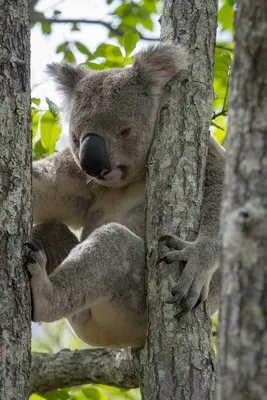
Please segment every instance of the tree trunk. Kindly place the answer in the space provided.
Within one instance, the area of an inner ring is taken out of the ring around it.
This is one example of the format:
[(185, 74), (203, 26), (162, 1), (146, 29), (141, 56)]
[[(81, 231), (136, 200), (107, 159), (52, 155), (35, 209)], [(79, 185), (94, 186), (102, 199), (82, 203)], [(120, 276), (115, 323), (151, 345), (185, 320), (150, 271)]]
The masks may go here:
[(30, 371), (30, 330), (31, 322), (30, 299), (30, 290), (27, 275), (23, 267), (22, 258), (22, 244), (27, 241), (31, 226), (30, 190), (31, 186), (30, 168), (31, 160), (30, 91), (30, 32), (28, 10), (28, 0), (0, 0), (0, 77), (1, 81), (0, 102), (0, 242), (0, 368), (0, 399), (7, 400), (24, 400), (28, 398), (28, 382)]
[(204, 0), (200, 2), (195, 0), (167, 0), (161, 22), (162, 29), (161, 40), (171, 40), (182, 45), (189, 51), (189, 71), (172, 81), (172, 85), (160, 113), (159, 121), (151, 151), (148, 165), (147, 194), (147, 219), (146, 223), (147, 241), (147, 265), (148, 317), (148, 338), (141, 356), (141, 391), (144, 400), (165, 400), (192, 399), (203, 400), (214, 399), (215, 387), (215, 380), (210, 320), (202, 307), (177, 321), (174, 317), (175, 307), (165, 303), (170, 296), (169, 292), (179, 279), (179, 265), (156, 265), (159, 256), (158, 239), (163, 233), (174, 233), (183, 238), (194, 240), (198, 230), (200, 209), (206, 160), (208, 135), (213, 103), (213, 64), (217, 19), (217, 0)]
[(225, 192), (222, 211), (223, 249), (222, 263), (223, 271), (220, 320), (219, 360), (220, 372), (219, 397), (222, 400), (262, 400), (267, 398), (267, 348), (266, 344), (267, 308), (267, 253), (266, 249), (267, 237), (267, 5), (266, 0), (239, 0), (236, 18), (235, 59), (233, 70), (229, 122), (229, 129), (227, 143), (228, 161), (225, 173)]

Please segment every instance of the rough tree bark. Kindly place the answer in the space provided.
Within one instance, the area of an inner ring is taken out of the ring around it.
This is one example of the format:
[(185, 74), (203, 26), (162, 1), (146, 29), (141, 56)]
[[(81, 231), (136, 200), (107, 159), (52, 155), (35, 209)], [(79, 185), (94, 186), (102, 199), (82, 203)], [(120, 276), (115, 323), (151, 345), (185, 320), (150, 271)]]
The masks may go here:
[(147, 253), (148, 327), (148, 338), (141, 359), (141, 391), (144, 400), (196, 399), (201, 400), (213, 399), (215, 391), (215, 379), (210, 320), (202, 308), (177, 321), (174, 317), (175, 307), (165, 303), (170, 296), (169, 292), (179, 279), (179, 265), (161, 266), (156, 263), (159, 256), (158, 238), (165, 233), (174, 233), (185, 239), (194, 240), (197, 234), (207, 151), (207, 141), (213, 102), (213, 64), (217, 17), (217, 0), (167, 0), (161, 20), (161, 40), (171, 40), (184, 46), (189, 51), (189, 72), (183, 76), (172, 81), (171, 87), (161, 111), (159, 121), (151, 151), (148, 166), (147, 197)]
[(89, 383), (111, 385), (126, 389), (136, 388), (139, 387), (139, 377), (132, 360), (130, 349), (117, 350), (101, 349), (90, 349), (77, 351), (63, 350), (56, 354), (33, 353), (31, 380), (31, 392), (44, 393), (51, 390), (68, 386), (80, 385)]
[(267, 5), (266, 0), (239, 0), (236, 18), (235, 59), (233, 68), (227, 149), (228, 160), (225, 175), (225, 191), (222, 214), (223, 246), (222, 267), (223, 272), (220, 320), (219, 361), (220, 371), (219, 398), (227, 400), (262, 400), (267, 398), (267, 348), (266, 344), (267, 314), (267, 276), (266, 272), (267, 258), (266, 246), (267, 240)]
[(0, 79), (1, 83), (0, 100), (0, 240), (0, 366), (0, 399), (11, 400), (24, 400), (28, 398), (28, 382), (30, 371), (30, 330), (31, 322), (30, 299), (30, 290), (27, 277), (22, 264), (22, 245), (28, 238), (31, 226), (30, 192), (31, 184), (30, 172), (31, 156), (30, 93), (30, 32), (28, 11), (29, 7), (28, 0), (0, 0)]

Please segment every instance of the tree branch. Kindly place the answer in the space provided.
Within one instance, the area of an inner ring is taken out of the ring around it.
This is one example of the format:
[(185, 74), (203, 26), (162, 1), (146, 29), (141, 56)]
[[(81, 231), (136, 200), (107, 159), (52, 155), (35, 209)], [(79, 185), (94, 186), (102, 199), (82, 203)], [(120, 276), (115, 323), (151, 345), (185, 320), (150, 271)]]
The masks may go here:
[(232, 51), (234, 50), (228, 47), (223, 45), (218, 44), (214, 47), (219, 48), (230, 52), (234, 52)]
[[(42, 17), (42, 13), (36, 13), (34, 10), (32, 13), (31, 22), (33, 23), (37, 23), (60, 24), (65, 24), (69, 23), (74, 24), (92, 24), (101, 25), (105, 27), (115, 34), (121, 37), (125, 34), (125, 32), (119, 29), (112, 26), (111, 23), (99, 20), (79, 19), (60, 19), (48, 18)], [(158, 42), (160, 38), (156, 37), (149, 37), (143, 36), (138, 30), (138, 33), (140, 37), (140, 39), (148, 41), (154, 41)], [(224, 49), (230, 52), (233, 52), (233, 49), (220, 45), (216, 45), (216, 48), (219, 48)]]
[[(101, 25), (105, 27), (115, 34), (122, 37), (125, 33), (125, 32), (117, 28), (115, 28), (109, 23), (101, 20), (79, 19), (56, 19), (50, 18), (52, 19), (44, 18), (43, 19), (42, 14), (33, 12), (32, 17), (32, 23), (37, 23), (58, 24), (64, 24), (68, 23), (75, 24), (92, 24)], [(160, 40), (158, 38), (148, 37), (143, 36), (140, 32), (138, 32), (140, 39), (150, 41), (156, 41)]]
[(220, 116), (227, 116), (228, 110), (229, 109), (225, 109), (217, 113), (213, 112), (212, 118), (211, 119), (213, 120)]
[(91, 383), (109, 385), (127, 389), (139, 387), (139, 381), (138, 374), (134, 366), (130, 351), (129, 349), (119, 350), (97, 349), (81, 350), (77, 351), (63, 350), (56, 354), (36, 353), (32, 353), (31, 390), (32, 393), (42, 393), (59, 388)]

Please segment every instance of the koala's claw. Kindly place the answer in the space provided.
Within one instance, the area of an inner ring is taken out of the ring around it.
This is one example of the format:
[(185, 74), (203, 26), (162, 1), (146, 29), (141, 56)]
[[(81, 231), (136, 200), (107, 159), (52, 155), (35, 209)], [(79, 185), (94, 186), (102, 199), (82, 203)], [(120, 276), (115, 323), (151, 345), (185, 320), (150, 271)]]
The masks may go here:
[(173, 248), (177, 250), (180, 250), (184, 248), (190, 244), (190, 242), (185, 241), (181, 239), (174, 235), (162, 235), (164, 236), (160, 237), (159, 241), (165, 241), (166, 246), (170, 248)]
[(193, 309), (195, 309), (201, 304), (205, 301), (207, 300), (208, 294), (208, 287), (204, 285), (198, 298), (196, 294), (190, 294), (191, 288), (187, 295), (179, 300), (178, 296), (176, 295), (166, 303), (172, 304), (178, 302), (180, 306), (180, 311), (175, 314), (175, 318), (180, 318), (184, 316), (188, 313)]
[(159, 239), (161, 241), (165, 241), (167, 247), (175, 249), (166, 253), (164, 256), (159, 259), (159, 262), (164, 262), (168, 264), (178, 261), (185, 261), (186, 265), (182, 272), (177, 286), (174, 287), (171, 291), (172, 297), (166, 302), (169, 304), (175, 304), (179, 305), (181, 310), (175, 315), (176, 318), (180, 318), (186, 315), (191, 310), (197, 307), (202, 303), (207, 300), (210, 280), (214, 271), (214, 267), (217, 251), (217, 246), (216, 242), (201, 240), (203, 241), (188, 242), (180, 239), (173, 235), (165, 235)]
[(176, 261), (188, 261), (188, 251), (187, 249), (183, 249), (183, 250), (176, 251), (178, 250), (171, 251), (166, 253), (163, 257), (159, 258), (158, 263), (166, 262), (164, 263), (169, 264), (170, 264)]
[(158, 263), (164, 262), (168, 264), (170, 264), (176, 261), (188, 261), (188, 258), (190, 254), (190, 245), (193, 243), (187, 242), (178, 238), (174, 235), (164, 235), (158, 240), (161, 241), (165, 241), (165, 243), (167, 247), (175, 249), (175, 250), (167, 252), (163, 257), (159, 258)]
[(168, 304), (175, 304), (179, 305), (181, 309), (175, 316), (176, 318), (180, 318), (186, 315), (191, 310), (196, 308), (205, 301), (207, 300), (209, 287), (210, 275), (205, 276), (205, 274), (198, 273), (198, 271), (194, 271), (194, 269), (190, 264), (188, 270), (186, 267), (181, 275), (178, 285), (171, 290), (172, 298), (167, 301)]
[(39, 250), (32, 242), (26, 242), (25, 244), (24, 242), (24, 248), (26, 253), (27, 251), (28, 248), (29, 250), (35, 252)]
[(38, 275), (44, 271), (45, 271), (45, 268), (47, 260), (46, 256), (43, 250), (41, 250), (34, 245), (33, 243), (28, 243), (28, 242), (24, 244), (23, 253), (24, 262), (27, 268), (27, 269), (31, 276)]

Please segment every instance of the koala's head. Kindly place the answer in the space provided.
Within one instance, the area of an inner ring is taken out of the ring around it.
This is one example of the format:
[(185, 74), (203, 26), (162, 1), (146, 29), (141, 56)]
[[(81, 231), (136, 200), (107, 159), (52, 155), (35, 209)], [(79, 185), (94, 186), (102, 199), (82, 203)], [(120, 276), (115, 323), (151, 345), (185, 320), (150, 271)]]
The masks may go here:
[(138, 53), (132, 66), (124, 69), (113, 69), (102, 71), (93, 71), (84, 67), (76, 67), (66, 63), (48, 65), (48, 71), (56, 81), (58, 87), (65, 97), (66, 110), (70, 117), (70, 144), (74, 157), (80, 168), (100, 184), (107, 186), (123, 186), (133, 181), (142, 179), (145, 173), (145, 168), (155, 125), (161, 95), (166, 84), (178, 71), (186, 67), (186, 57), (185, 52), (181, 47), (168, 44), (159, 44)]

